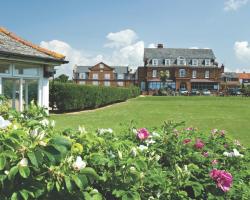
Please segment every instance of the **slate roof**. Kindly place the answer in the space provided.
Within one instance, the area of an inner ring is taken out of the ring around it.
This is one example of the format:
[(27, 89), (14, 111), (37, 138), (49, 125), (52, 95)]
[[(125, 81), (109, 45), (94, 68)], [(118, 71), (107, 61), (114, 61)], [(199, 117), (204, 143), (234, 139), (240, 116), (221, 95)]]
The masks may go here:
[(196, 49), (178, 48), (145, 48), (144, 51), (144, 60), (147, 59), (154, 59), (152, 58), (161, 59), (168, 59), (166, 58), (172, 59), (176, 59), (180, 56), (185, 58), (186, 59), (215, 59), (215, 56), (212, 50), (213, 49)]
[(26, 57), (31, 57), (43, 59), (58, 61), (64, 63), (68, 61), (64, 61), (65, 57), (65, 56), (55, 52), (46, 49), (25, 40), (21, 38), (13, 33), (9, 32), (6, 28), (0, 27), (0, 53), (4, 54), (15, 55)]

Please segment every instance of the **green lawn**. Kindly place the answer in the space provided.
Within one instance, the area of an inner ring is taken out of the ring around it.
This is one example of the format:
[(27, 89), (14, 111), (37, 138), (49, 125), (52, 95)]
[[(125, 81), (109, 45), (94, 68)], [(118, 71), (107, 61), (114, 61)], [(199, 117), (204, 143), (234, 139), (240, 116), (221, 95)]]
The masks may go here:
[(178, 122), (185, 121), (187, 126), (193, 126), (197, 127), (201, 130), (210, 130), (214, 128), (225, 129), (233, 138), (237, 138), (245, 145), (250, 146), (250, 98), (234, 97), (139, 97), (120, 104), (116, 104), (108, 107), (93, 111), (74, 114), (69, 114), (51, 115), (51, 118), (55, 120), (58, 129), (71, 128), (76, 128), (80, 125), (84, 125), (88, 130), (95, 130), (98, 128), (112, 128), (118, 131), (122, 125), (127, 124), (133, 119), (139, 127), (148, 127), (148, 128), (162, 125), (164, 120), (173, 120)]

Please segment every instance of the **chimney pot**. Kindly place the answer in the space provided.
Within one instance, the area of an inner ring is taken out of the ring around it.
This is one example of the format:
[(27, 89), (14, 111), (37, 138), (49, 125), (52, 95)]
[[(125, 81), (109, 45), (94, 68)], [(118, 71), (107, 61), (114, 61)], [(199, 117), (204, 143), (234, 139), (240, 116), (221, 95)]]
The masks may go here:
[(163, 48), (163, 44), (159, 44), (158, 43), (157, 48)]

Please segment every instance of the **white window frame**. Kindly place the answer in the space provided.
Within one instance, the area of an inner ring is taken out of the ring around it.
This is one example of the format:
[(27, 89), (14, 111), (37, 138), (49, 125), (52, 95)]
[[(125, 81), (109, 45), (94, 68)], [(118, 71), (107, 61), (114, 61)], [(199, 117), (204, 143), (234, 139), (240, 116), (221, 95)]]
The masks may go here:
[[(40, 74), (41, 69), (40, 71), (41, 67), (42, 69), (44, 68), (40, 65), (33, 64), (35, 65), (24, 63), (16, 63), (11, 66), (13, 66), (12, 71), (13, 78), (14, 77), (26, 77), (30, 78), (28, 77), (36, 78), (40, 77), (41, 73)], [(37, 73), (38, 71), (37, 75), (23, 74), (16, 74), (15, 72), (16, 68), (16, 65), (26, 66), (29, 67), (29, 66), (32, 67), (36, 67), (37, 69)]]
[(192, 59), (192, 66), (198, 66), (198, 59)]
[(110, 80), (110, 74), (104, 74), (104, 79), (106, 80)]
[[(186, 59), (182, 57), (179, 57), (177, 60), (177, 65), (185, 66), (186, 64)], [(181, 63), (182, 62), (184, 63)]]
[(105, 86), (109, 87), (110, 85), (110, 81), (104, 81), (104, 86)]
[(86, 79), (86, 73), (79, 73), (79, 78), (82, 79)]
[(192, 72), (192, 78), (197, 78), (197, 72), (198, 71), (194, 70)]
[(157, 77), (157, 70), (152, 70), (152, 77), (155, 78)]
[(209, 59), (205, 59), (205, 66), (210, 66), (211, 64), (211, 60)]
[(124, 74), (122, 73), (118, 73), (117, 76), (118, 81), (119, 80), (123, 80), (124, 78)]
[(99, 66), (100, 69), (103, 69), (104, 68), (104, 64), (102, 63), (100, 63)]
[(186, 77), (186, 70), (184, 69), (179, 69), (179, 77)]
[(158, 66), (158, 62), (159, 64), (158, 59), (152, 59), (152, 65), (154, 66)]
[(209, 70), (206, 70), (205, 73), (205, 78), (208, 79), (210, 75)]
[(6, 66), (9, 66), (9, 73), (0, 73), (1, 76), (10, 76), (14, 73), (12, 72), (13, 70), (13, 65), (9, 63), (5, 62), (1, 62), (1, 65), (5, 65), (6, 63)]
[(93, 76), (92, 76), (94, 80), (98, 80), (99, 76), (98, 78), (98, 73), (93, 73)]
[(165, 66), (170, 66), (171, 64), (171, 59), (165, 59)]

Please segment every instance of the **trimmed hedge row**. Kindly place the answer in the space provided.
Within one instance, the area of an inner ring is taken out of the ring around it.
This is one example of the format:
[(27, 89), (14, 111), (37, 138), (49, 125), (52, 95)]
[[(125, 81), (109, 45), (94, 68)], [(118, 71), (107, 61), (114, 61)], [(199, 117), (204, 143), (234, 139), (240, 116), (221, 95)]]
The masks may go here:
[(50, 84), (50, 106), (55, 105), (58, 110), (62, 112), (66, 111), (81, 110), (88, 108), (97, 108), (106, 105), (127, 100), (127, 99), (139, 96), (140, 92), (138, 87), (121, 88), (115, 87), (94, 86), (86, 85), (80, 85), (72, 83), (65, 83), (55, 82), (54, 84)]

